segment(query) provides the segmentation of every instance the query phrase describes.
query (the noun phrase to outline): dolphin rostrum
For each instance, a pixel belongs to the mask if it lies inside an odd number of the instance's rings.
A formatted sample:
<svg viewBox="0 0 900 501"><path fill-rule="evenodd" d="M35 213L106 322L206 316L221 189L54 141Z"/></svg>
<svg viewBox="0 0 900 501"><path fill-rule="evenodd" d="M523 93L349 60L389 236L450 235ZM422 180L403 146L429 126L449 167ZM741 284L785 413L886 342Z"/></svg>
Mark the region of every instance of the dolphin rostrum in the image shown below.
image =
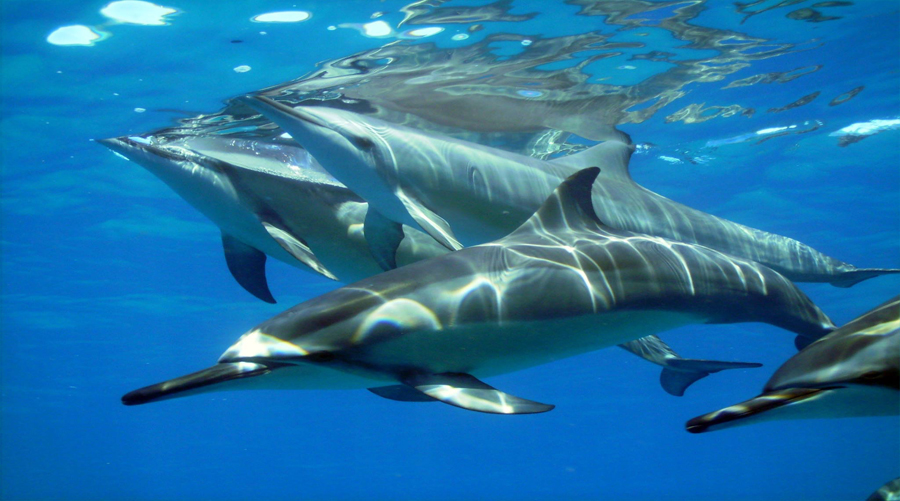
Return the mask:
<svg viewBox="0 0 900 501"><path fill-rule="evenodd" d="M325 172L306 152L296 146L217 136L190 137L161 144L155 136L105 139L98 142L143 166L163 180L221 228L228 268L243 287L264 301L275 302L267 286L264 265L267 254L308 271L315 271L343 282L351 282L374 275L382 271L368 250L362 230L368 205ZM675 396L682 396L689 385L711 373L726 369L760 367L755 363L684 359L654 335L620 345L624 349L663 368L660 378L663 389ZM417 230L407 227L398 254L399 265L407 264L446 253L447 249ZM308 244L308 256L317 263L328 263L315 268L294 257L296 245L284 246L292 241Z"/></svg>
<svg viewBox="0 0 900 501"><path fill-rule="evenodd" d="M762 394L752 399L692 419L685 424L688 432L699 433L764 421L782 419L827 418L892 415L900 414L900 296L897 296L843 326L797 353L779 368L765 386Z"/></svg>
<svg viewBox="0 0 900 501"><path fill-rule="evenodd" d="M563 179L579 168L602 166L601 180L593 188L593 205L600 218L612 227L705 246L763 264L796 281L827 282L844 288L881 274L900 272L896 269L860 269L826 255L794 239L754 229L686 207L635 184L628 172L628 162L634 147L614 139L576 154L545 161L469 142L411 129L345 110L318 106L290 107L263 96L251 96L241 100L277 124L307 149L328 171L371 204L365 225L376 229L366 235L392 234L400 223L422 229L451 250L496 239L521 225ZM394 240L369 241L375 255L390 256L395 251L389 244Z"/></svg>
<svg viewBox="0 0 900 501"><path fill-rule="evenodd" d="M594 167L577 172L560 185L532 217L506 238L397 268L303 302L250 330L222 355L218 364L202 371L133 391L122 397L126 406L214 390L328 387L368 388L379 396L402 401L440 401L469 410L508 414L546 412L554 406L508 395L477 379L538 365L694 323L767 322L809 339L822 337L833 329L833 324L793 283L769 268L704 247L613 229L599 222L591 204L591 187L601 169Z"/></svg>

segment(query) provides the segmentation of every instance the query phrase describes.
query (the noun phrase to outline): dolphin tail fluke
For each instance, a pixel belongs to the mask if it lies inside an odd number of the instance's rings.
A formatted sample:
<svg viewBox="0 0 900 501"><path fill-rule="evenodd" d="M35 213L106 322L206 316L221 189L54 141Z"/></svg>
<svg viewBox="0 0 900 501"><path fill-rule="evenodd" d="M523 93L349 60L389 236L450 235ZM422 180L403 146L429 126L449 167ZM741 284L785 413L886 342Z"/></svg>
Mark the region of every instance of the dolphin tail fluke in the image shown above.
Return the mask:
<svg viewBox="0 0 900 501"><path fill-rule="evenodd" d="M406 385L436 400L464 409L487 413L500 414L529 414L546 412L552 410L554 406L524 399L500 391L468 374L460 373L443 373L441 374L417 374L404 378L402 382Z"/></svg>
<svg viewBox="0 0 900 501"><path fill-rule="evenodd" d="M247 291L256 297L268 303L276 303L268 287L265 272L266 254L259 250L238 240L223 232L222 237L223 248L227 266L235 280Z"/></svg>
<svg viewBox="0 0 900 501"><path fill-rule="evenodd" d="M862 268L842 273L834 280L829 283L837 287L848 288L853 286L863 281L883 275L900 273L900 269L882 268Z"/></svg>
<svg viewBox="0 0 900 501"><path fill-rule="evenodd" d="M232 380L258 376L269 373L270 369L266 365L244 362L236 362L232 363L220 363L206 369L174 379L135 390L126 394L122 398L122 403L129 406L143 404L155 401L190 395L201 392L207 387Z"/></svg>
<svg viewBox="0 0 900 501"><path fill-rule="evenodd" d="M679 358L668 360L660 375L660 382L664 390L673 396L683 396L686 389L695 382L709 375L723 370L743 368L759 368L763 364L756 363L701 360Z"/></svg>
<svg viewBox="0 0 900 501"><path fill-rule="evenodd" d="M372 255L381 268L386 271L396 268L396 252L404 237L402 224L389 220L369 204L364 223L364 235L370 251Z"/></svg>
<svg viewBox="0 0 900 501"><path fill-rule="evenodd" d="M800 403L810 398L814 398L826 390L813 388L791 388L784 390L762 394L752 399L689 420L686 424L687 431L693 433L700 433L748 424L769 419L777 419L781 413L777 411L793 404Z"/></svg>

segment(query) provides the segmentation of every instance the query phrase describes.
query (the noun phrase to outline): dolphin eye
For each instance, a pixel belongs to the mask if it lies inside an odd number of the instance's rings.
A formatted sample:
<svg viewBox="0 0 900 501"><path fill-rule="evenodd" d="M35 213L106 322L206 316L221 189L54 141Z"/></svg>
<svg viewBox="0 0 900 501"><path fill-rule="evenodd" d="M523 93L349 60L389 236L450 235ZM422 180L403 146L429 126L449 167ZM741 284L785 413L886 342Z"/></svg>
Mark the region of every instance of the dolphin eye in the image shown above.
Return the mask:
<svg viewBox="0 0 900 501"><path fill-rule="evenodd" d="M326 363L334 360L335 356L332 352L328 351L320 351L311 353L305 356L304 359L315 363Z"/></svg>
<svg viewBox="0 0 900 501"><path fill-rule="evenodd" d="M355 146L360 149L364 150L368 150L374 148L374 144L372 140L366 137L360 136L355 136L352 141Z"/></svg>

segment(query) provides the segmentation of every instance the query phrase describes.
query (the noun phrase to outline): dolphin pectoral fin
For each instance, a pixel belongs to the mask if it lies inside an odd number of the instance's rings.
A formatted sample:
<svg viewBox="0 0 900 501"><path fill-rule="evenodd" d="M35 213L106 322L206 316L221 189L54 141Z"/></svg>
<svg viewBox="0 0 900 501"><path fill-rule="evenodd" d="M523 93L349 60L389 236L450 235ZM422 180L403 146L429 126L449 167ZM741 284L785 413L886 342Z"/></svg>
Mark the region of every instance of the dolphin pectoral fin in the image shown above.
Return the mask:
<svg viewBox="0 0 900 501"><path fill-rule="evenodd" d="M686 389L693 383L713 373L729 369L762 367L760 363L732 362L701 360L679 358L669 360L660 375L660 382L664 390L673 396L683 396Z"/></svg>
<svg viewBox="0 0 900 501"><path fill-rule="evenodd" d="M270 222L262 221L262 224L271 237L276 240L282 248L295 258L309 267L318 273L330 279L337 281L339 279L329 271L318 259L306 243Z"/></svg>
<svg viewBox="0 0 900 501"><path fill-rule="evenodd" d="M142 388L128 393L122 397L122 403L129 406L138 405L160 400L184 396L200 392L206 387L232 380L258 376L266 374L272 371L265 365L246 362L235 362L231 363L220 363L206 369L167 381Z"/></svg>
<svg viewBox="0 0 900 501"><path fill-rule="evenodd" d="M862 269L856 269L841 273L833 280L829 283L837 287L848 288L860 282L876 277L887 274L893 274L900 273L900 269L880 268L866 268Z"/></svg>
<svg viewBox="0 0 900 501"><path fill-rule="evenodd" d="M437 400L409 386L403 385L393 385L387 386L368 388L369 391L378 396L391 400L409 402L436 402Z"/></svg>
<svg viewBox="0 0 900 501"><path fill-rule="evenodd" d="M687 431L693 433L700 433L717 430L729 427L738 426L769 419L775 419L779 417L777 412L767 413L794 404L802 403L806 400L815 398L830 390L817 388L792 388L783 390L765 393L754 398L689 420L686 424Z"/></svg>
<svg viewBox="0 0 900 501"><path fill-rule="evenodd" d="M420 202L409 196L401 190L397 190L396 194L398 198L403 204L409 214L423 230L431 236L443 246L453 251L461 249L464 247L456 238L452 230L446 220L426 207Z"/></svg>
<svg viewBox="0 0 900 501"><path fill-rule="evenodd" d="M464 409L487 413L502 414L529 414L546 412L552 410L554 406L524 399L507 394L498 390L468 374L460 373L443 373L441 374L416 374L403 379L403 383L436 400Z"/></svg>
<svg viewBox="0 0 900 501"><path fill-rule="evenodd" d="M386 271L396 268L396 252L404 236L402 224L389 220L369 204L366 214L364 225L364 235L370 251L372 255L381 268Z"/></svg>
<svg viewBox="0 0 900 501"><path fill-rule="evenodd" d="M265 271L266 254L259 250L238 240L223 232L222 241L227 266L233 277L244 289L265 302L272 303L276 302L268 287Z"/></svg>

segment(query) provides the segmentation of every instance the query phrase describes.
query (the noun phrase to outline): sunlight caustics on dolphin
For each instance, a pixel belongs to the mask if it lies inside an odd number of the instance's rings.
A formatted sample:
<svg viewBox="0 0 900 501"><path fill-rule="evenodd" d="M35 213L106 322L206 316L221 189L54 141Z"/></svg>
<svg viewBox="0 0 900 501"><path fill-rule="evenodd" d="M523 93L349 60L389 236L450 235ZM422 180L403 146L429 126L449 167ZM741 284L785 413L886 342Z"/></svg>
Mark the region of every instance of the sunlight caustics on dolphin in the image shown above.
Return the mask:
<svg viewBox="0 0 900 501"><path fill-rule="evenodd" d="M688 431L698 433L765 421L784 419L829 418L893 415L900 414L900 295L859 317L805 348L783 364L766 384L762 394L752 399L692 419L685 424Z"/></svg>
<svg viewBox="0 0 900 501"><path fill-rule="evenodd" d="M247 96L241 101L273 121L309 150L325 168L378 210L365 225L374 229L368 235L396 230L400 223L421 228L449 249L478 244L501 237L522 223L563 179L578 169L599 165L603 170L593 190L593 205L601 220L613 227L705 246L764 264L795 281L827 282L843 288L882 274L900 272L896 269L860 269L826 255L794 239L744 226L685 206L650 191L634 182L628 172L628 163L633 147L613 139L576 154L546 161L469 142L419 131L348 111L320 106L300 106L293 108L263 96ZM369 242L375 255L392 256L391 239Z"/></svg>
<svg viewBox="0 0 900 501"><path fill-rule="evenodd" d="M591 205L591 186L600 171L597 167L581 170L563 182L531 218L505 238L385 272L302 303L251 329L223 354L217 365L199 372L130 392L123 397L123 404L134 405L207 391L241 389L364 387L383 397L404 401L437 400L470 410L508 415L549 411L553 406L513 396L496 389L478 379L530 367L625 342L687 324L700 323L766 322L812 340L831 332L833 324L793 283L769 268L707 248L609 228L598 220Z"/></svg>
<svg viewBox="0 0 900 501"><path fill-rule="evenodd" d="M151 137L105 139L98 142L156 173L221 228L228 268L239 283L260 299L275 302L267 286L264 267L267 254L309 271L317 271L299 260L281 253L291 239L306 244L317 262L326 263L327 277L348 283L377 274L381 269L368 251L362 231L367 204L331 177L303 150L296 146L216 136L194 137L155 145L157 138ZM682 358L657 336L648 336L622 345L628 351L662 367L660 380L664 390L680 397L689 385L711 373L726 369L753 368L761 364ZM407 227L398 254L400 266L449 252L431 238L415 229Z"/></svg>

